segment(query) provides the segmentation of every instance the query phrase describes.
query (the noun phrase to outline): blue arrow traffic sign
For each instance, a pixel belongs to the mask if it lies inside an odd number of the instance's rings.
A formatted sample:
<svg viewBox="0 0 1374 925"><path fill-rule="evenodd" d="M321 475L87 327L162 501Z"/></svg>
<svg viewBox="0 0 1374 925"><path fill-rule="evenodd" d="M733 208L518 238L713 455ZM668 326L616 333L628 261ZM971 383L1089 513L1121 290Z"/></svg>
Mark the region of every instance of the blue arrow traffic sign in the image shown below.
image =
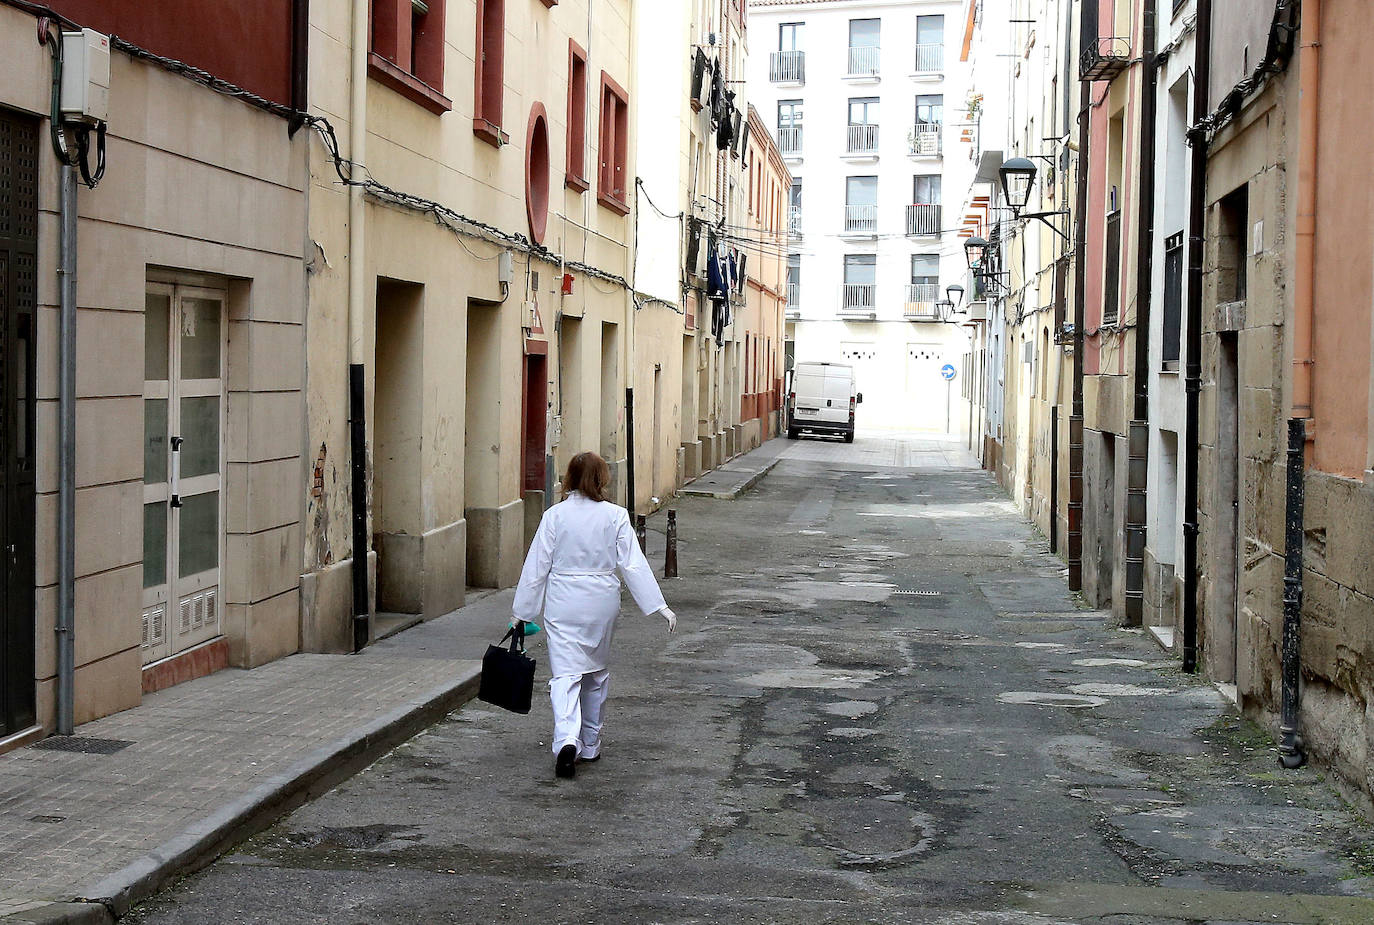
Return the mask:
<svg viewBox="0 0 1374 925"><path fill-rule="evenodd" d="M951 381L955 379L957 372L954 366L950 364L944 364L940 370L940 375L947 381Z"/></svg>

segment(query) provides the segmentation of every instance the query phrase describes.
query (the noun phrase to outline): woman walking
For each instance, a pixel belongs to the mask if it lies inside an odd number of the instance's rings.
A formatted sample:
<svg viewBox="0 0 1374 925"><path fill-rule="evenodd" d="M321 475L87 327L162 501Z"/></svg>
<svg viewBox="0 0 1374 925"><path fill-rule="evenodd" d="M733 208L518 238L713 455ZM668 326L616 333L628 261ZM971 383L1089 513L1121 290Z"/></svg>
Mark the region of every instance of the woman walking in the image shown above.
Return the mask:
<svg viewBox="0 0 1374 925"><path fill-rule="evenodd" d="M676 628L675 614L669 609L634 534L627 511L605 498L611 475L607 463L594 452L583 452L572 458L563 481L566 498L545 512L527 556L513 602L514 619L536 621L542 612L552 678L549 683L554 719L553 750L556 776L573 778L577 760L594 761L599 758L602 709L608 690L610 645L620 606L621 577L640 609L646 614L659 613L667 620L669 633Z"/></svg>

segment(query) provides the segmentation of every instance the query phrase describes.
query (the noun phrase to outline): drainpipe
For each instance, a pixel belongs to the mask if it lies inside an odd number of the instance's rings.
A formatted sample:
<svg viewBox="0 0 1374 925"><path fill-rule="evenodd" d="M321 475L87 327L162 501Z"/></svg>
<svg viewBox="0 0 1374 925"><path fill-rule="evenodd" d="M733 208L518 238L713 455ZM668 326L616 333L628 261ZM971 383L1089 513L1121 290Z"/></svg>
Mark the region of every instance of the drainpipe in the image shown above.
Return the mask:
<svg viewBox="0 0 1374 925"><path fill-rule="evenodd" d="M59 416L57 560L58 575L56 632L58 681L57 688L57 733L70 736L74 730L74 641L75 446L76 442L75 409L77 258L77 172L71 164L64 162L61 168L60 211L59 326Z"/></svg>
<svg viewBox="0 0 1374 925"><path fill-rule="evenodd" d="M1134 339L1134 407L1128 433L1128 463L1126 529L1125 617L1127 625L1138 626L1143 623L1144 603L1144 554L1147 537L1147 495L1149 440L1149 354L1152 290L1156 173L1155 160L1157 97L1157 71L1155 61L1157 0L1145 0L1143 12L1141 57L1143 62L1142 87L1139 195L1137 245L1136 320Z"/></svg>
<svg viewBox="0 0 1374 925"><path fill-rule="evenodd" d="M1301 37L1300 41L1298 173L1293 341L1293 416L1307 419L1307 439L1315 439L1312 374L1314 361L1313 341L1315 290L1316 190L1318 110L1317 106L1321 28L1321 0L1303 0L1301 8Z"/></svg>
<svg viewBox="0 0 1374 925"><path fill-rule="evenodd" d="M1082 547L1084 432L1084 370L1086 283L1086 242L1090 141L1089 126L1092 96L1092 83L1080 80L1079 133L1075 214L1075 300L1073 365L1071 413L1069 419L1069 478L1067 532L1068 581L1070 590L1079 591L1082 587Z"/></svg>
<svg viewBox="0 0 1374 925"><path fill-rule="evenodd" d="M1283 603L1280 740L1278 749L1281 766L1288 769L1298 768L1306 762L1298 731L1299 711L1301 644L1301 616L1303 581L1303 523L1305 492L1304 477L1306 422L1302 417L1289 419L1286 475L1287 489L1285 523L1285 565Z"/></svg>
<svg viewBox="0 0 1374 925"><path fill-rule="evenodd" d="M634 388L630 385L625 391L627 453L626 454L627 510L633 516L636 508L635 491L635 454L634 415ZM633 376L632 370L627 374Z"/></svg>
<svg viewBox="0 0 1374 925"><path fill-rule="evenodd" d="M349 233L348 300L347 326L349 365L348 387L351 461L353 649L358 652L368 644L370 633L370 609L368 568L369 534L368 525L365 384L365 330L366 290L363 186L350 184L348 210ZM369 42L369 0L352 0L352 16L349 148L350 176L365 163L367 84L367 54Z"/></svg>
<svg viewBox="0 0 1374 925"><path fill-rule="evenodd" d="M1188 276L1185 364L1185 428L1183 590L1183 670L1191 674L1197 672L1198 512L1199 403L1201 387L1201 361L1202 293L1208 145L1207 133L1200 125L1207 118L1210 68L1212 0L1197 0L1194 72L1193 128L1188 135L1192 145L1190 171Z"/></svg>

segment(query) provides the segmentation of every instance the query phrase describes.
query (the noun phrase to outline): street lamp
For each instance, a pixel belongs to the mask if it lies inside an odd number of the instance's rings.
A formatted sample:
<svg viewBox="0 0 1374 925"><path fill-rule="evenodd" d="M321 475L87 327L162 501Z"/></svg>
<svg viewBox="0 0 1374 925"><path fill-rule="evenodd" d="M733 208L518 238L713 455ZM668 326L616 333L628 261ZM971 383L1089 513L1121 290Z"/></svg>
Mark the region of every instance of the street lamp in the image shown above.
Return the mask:
<svg viewBox="0 0 1374 925"><path fill-rule="evenodd" d="M986 240L980 236L975 235L965 242L964 247L969 268L976 271L982 263L988 244Z"/></svg>
<svg viewBox="0 0 1374 925"><path fill-rule="evenodd" d="M1030 159L1018 157L1005 162L999 170L1001 184L1005 198L1014 215L1018 215L1026 206L1030 195L1030 191L1036 176L1037 168Z"/></svg>
<svg viewBox="0 0 1374 925"><path fill-rule="evenodd" d="M952 284L946 288L946 294L947 298L953 305L957 305L961 303L966 289L962 285Z"/></svg>
<svg viewBox="0 0 1374 925"><path fill-rule="evenodd" d="M937 318L941 321L949 321L952 317L954 306L953 302L948 299L943 299L936 302L936 310Z"/></svg>

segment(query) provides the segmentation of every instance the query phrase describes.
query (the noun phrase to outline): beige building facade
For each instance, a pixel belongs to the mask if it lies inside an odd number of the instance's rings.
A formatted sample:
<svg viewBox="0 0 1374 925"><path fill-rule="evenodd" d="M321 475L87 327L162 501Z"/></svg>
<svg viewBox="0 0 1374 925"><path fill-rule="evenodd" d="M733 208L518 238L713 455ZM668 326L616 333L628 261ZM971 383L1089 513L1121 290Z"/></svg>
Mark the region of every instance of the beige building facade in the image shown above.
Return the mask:
<svg viewBox="0 0 1374 925"><path fill-rule="evenodd" d="M299 648L297 599L302 513L304 254L308 141L270 108L291 103L290 82L256 84L257 105L222 95L141 57L136 44L147 32L143 15L74 2L54 4L69 21L49 23L49 35L83 26L128 39L109 51L106 168L95 189L81 185L71 204L76 235L75 354L70 368L62 360L60 164L49 134L52 58L29 13L0 5L0 51L8 75L0 85L0 130L6 206L3 284L7 368L19 370L5 384L7 453L9 540L32 567L27 576L11 575L3 622L6 659L0 749L138 704L143 693L227 665L258 665ZM223 47L188 28L182 39L153 48L162 55L208 67L232 81L242 76L216 66ZM61 379L73 376L74 469L59 454ZM265 40L252 65L290 74L290 34ZM62 567L63 485L73 490L71 574ZM70 601L71 633L58 632L64 601ZM251 21L266 4L248 4L237 12ZM189 4L172 15L195 17L198 4ZM72 640L70 662L61 655L64 634ZM64 675L71 679L71 699L59 693Z"/></svg>

